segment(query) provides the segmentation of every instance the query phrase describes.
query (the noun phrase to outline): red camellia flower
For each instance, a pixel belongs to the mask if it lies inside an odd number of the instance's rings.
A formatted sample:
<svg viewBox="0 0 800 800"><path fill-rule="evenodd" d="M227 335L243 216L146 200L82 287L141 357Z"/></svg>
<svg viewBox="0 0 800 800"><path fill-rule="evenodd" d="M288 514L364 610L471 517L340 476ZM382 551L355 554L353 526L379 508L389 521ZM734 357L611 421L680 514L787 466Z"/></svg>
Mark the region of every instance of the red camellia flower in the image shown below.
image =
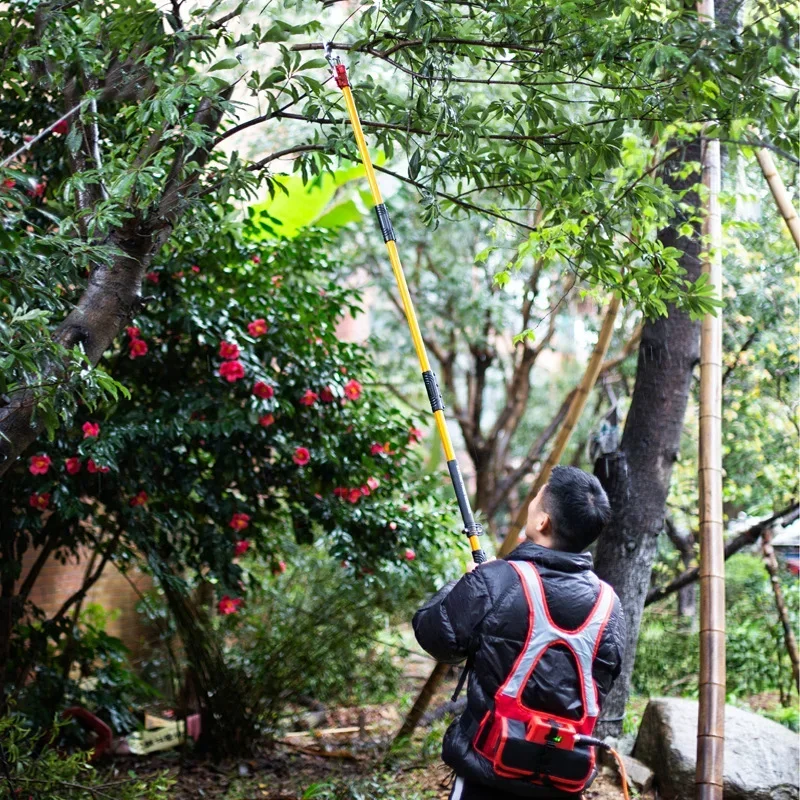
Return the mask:
<svg viewBox="0 0 800 800"><path fill-rule="evenodd" d="M16 184L15 179L11 178L6 178L2 183L3 189L13 189Z"/></svg>
<svg viewBox="0 0 800 800"><path fill-rule="evenodd" d="M357 488L353 488L348 491L347 499L350 503L354 504L358 502L362 494L361 489Z"/></svg>
<svg viewBox="0 0 800 800"><path fill-rule="evenodd" d="M231 360L222 363L219 368L219 375L225 379L230 383L232 383L244 377L245 373L243 365L237 360Z"/></svg>
<svg viewBox="0 0 800 800"><path fill-rule="evenodd" d="M261 259L259 255L253 255L251 261L252 259L252 263L256 264L260 264L261 263Z"/></svg>
<svg viewBox="0 0 800 800"><path fill-rule="evenodd" d="M127 326L126 331L127 335L132 339L136 339L140 338L141 334L140 328L135 326Z"/></svg>
<svg viewBox="0 0 800 800"><path fill-rule="evenodd" d="M262 336L268 332L268 326L265 319L261 318L248 323L248 332L251 336L256 337Z"/></svg>
<svg viewBox="0 0 800 800"><path fill-rule="evenodd" d="M144 491L140 491L133 497L129 501L129 506L132 507L144 506L148 500L148 494Z"/></svg>
<svg viewBox="0 0 800 800"><path fill-rule="evenodd" d="M32 493L29 498L29 502L30 506L38 510L43 511L49 507L50 496L51 497L50 493Z"/></svg>
<svg viewBox="0 0 800 800"><path fill-rule="evenodd" d="M272 413L268 413L259 417L258 423L263 427L268 427L272 425L275 421L275 417Z"/></svg>
<svg viewBox="0 0 800 800"><path fill-rule="evenodd" d="M352 379L344 386L344 392L347 398L354 401L359 399L362 392L362 386L356 379Z"/></svg>
<svg viewBox="0 0 800 800"><path fill-rule="evenodd" d="M279 561L277 565L273 567L272 572L275 575L285 573L286 569L286 565L284 561Z"/></svg>
<svg viewBox="0 0 800 800"><path fill-rule="evenodd" d="M393 522L390 522L388 527L393 531L397 529L397 525L396 522L392 521Z"/></svg>
<svg viewBox="0 0 800 800"><path fill-rule="evenodd" d="M160 277L158 273L154 271L146 273L145 278L146 280L154 284L159 284Z"/></svg>
<svg viewBox="0 0 800 800"><path fill-rule="evenodd" d="M46 185L44 182L38 182L33 184L33 188L28 191L29 196L33 198L41 198L44 196Z"/></svg>
<svg viewBox="0 0 800 800"><path fill-rule="evenodd" d="M377 443L373 443L370 449L370 452L372 456L380 454L384 452L383 445Z"/></svg>
<svg viewBox="0 0 800 800"><path fill-rule="evenodd" d="M149 349L145 340L139 338L131 339L129 346L129 358L134 359L146 355Z"/></svg>
<svg viewBox="0 0 800 800"><path fill-rule="evenodd" d="M423 435L423 430L416 428L411 428L409 432L409 444L419 443L422 439Z"/></svg>
<svg viewBox="0 0 800 800"><path fill-rule="evenodd" d="M370 489L374 490L378 488L380 484L379 480L374 477L369 477L366 482Z"/></svg>
<svg viewBox="0 0 800 800"><path fill-rule="evenodd" d="M95 437L99 436L100 428L99 424L88 422L83 423L82 430L85 438Z"/></svg>
<svg viewBox="0 0 800 800"><path fill-rule="evenodd" d="M219 356L224 359L232 361L238 359L240 354L240 350L237 344L228 342L221 342L219 346Z"/></svg>
<svg viewBox="0 0 800 800"><path fill-rule="evenodd" d="M110 467L106 466L100 466L92 459L87 460L87 468L88 472L93 474L97 473L104 474L108 473L110 471Z"/></svg>
<svg viewBox="0 0 800 800"><path fill-rule="evenodd" d="M253 387L252 394L261 399L271 399L274 395L274 388L270 385L263 381L257 381Z"/></svg>
<svg viewBox="0 0 800 800"><path fill-rule="evenodd" d="M184 277L184 273L182 270L174 273L173 274L173 278L177 279L181 279Z"/></svg>
<svg viewBox="0 0 800 800"><path fill-rule="evenodd" d="M52 133L59 135L65 135L69 130L69 124L67 120L60 120L53 128Z"/></svg>
<svg viewBox="0 0 800 800"><path fill-rule="evenodd" d="M409 561L413 561L416 557L415 551L411 548L407 548L404 553L404 558Z"/></svg>
<svg viewBox="0 0 800 800"><path fill-rule="evenodd" d="M331 403L335 401L335 397L330 387L326 386L327 387L322 388L319 395L320 398L323 403Z"/></svg>
<svg viewBox="0 0 800 800"><path fill-rule="evenodd" d="M333 491L334 496L341 497L345 497L349 490L345 487L335 487Z"/></svg>
<svg viewBox="0 0 800 800"><path fill-rule="evenodd" d="M65 466L66 470L69 475L75 475L79 473L81 469L81 463L79 457L72 457L65 460Z"/></svg>
<svg viewBox="0 0 800 800"><path fill-rule="evenodd" d="M299 401L302 405L309 407L313 406L315 402L319 399L317 394L310 389L307 389Z"/></svg>
<svg viewBox="0 0 800 800"><path fill-rule="evenodd" d="M192 272L196 274L200 272L201 268L197 265L192 265L191 268L190 268Z"/></svg>
<svg viewBox="0 0 800 800"><path fill-rule="evenodd" d="M245 529L249 526L250 519L250 515L241 512L237 512L233 514L228 526L235 531L241 531Z"/></svg>
<svg viewBox="0 0 800 800"><path fill-rule="evenodd" d="M300 466L303 466L309 463L310 459L310 453L308 449L304 447L297 447L294 453L293 458L294 463Z"/></svg>
<svg viewBox="0 0 800 800"><path fill-rule="evenodd" d="M237 612L244 601L240 598L232 598L225 594L218 603L218 610L221 615L229 615Z"/></svg>
<svg viewBox="0 0 800 800"><path fill-rule="evenodd" d="M52 463L50 457L45 454L30 456L29 472L34 475L45 475L48 471Z"/></svg>
<svg viewBox="0 0 800 800"><path fill-rule="evenodd" d="M364 485L360 487L361 494L364 496L369 496L371 492L370 491L369 487L366 485Z"/></svg>
<svg viewBox="0 0 800 800"><path fill-rule="evenodd" d="M235 556L240 556L247 552L250 546L250 541L246 539L236 541L234 549Z"/></svg>

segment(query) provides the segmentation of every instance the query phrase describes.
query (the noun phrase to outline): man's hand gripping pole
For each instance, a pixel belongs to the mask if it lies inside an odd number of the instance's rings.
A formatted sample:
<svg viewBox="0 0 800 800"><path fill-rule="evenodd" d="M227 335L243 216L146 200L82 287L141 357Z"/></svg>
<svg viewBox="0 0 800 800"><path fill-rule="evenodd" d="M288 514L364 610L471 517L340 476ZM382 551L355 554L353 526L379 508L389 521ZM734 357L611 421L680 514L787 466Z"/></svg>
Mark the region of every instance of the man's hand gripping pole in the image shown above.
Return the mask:
<svg viewBox="0 0 800 800"><path fill-rule="evenodd" d="M432 371L398 253L395 234L379 188L356 108L346 69L340 58L333 56L331 43L326 43L324 51L337 85L342 91L356 142L374 201L378 224L385 243L416 353L419 361L426 390L447 461L448 468L474 561L477 565L486 561L486 556L480 545L479 537L483 527L475 521L462 475L458 465L444 415L444 405L442 395L435 375Z"/></svg>

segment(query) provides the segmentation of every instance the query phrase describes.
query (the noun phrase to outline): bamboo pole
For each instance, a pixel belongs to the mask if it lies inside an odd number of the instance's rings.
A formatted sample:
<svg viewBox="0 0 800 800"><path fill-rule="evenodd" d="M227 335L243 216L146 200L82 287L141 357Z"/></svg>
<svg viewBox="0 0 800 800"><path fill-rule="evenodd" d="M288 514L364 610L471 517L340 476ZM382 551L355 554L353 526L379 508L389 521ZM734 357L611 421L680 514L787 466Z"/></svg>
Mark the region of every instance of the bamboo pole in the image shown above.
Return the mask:
<svg viewBox="0 0 800 800"><path fill-rule="evenodd" d="M596 344L580 383L577 388L564 421L558 433L552 449L521 506L498 553L499 558L507 555L515 546L520 532L526 524L529 505L547 481L553 468L560 460L600 373L611 340L620 302L618 296L613 296L608 306Z"/></svg>
<svg viewBox="0 0 800 800"><path fill-rule="evenodd" d="M785 186L772 157L771 153L765 148L756 149L756 156L761 167L762 171L781 214L784 219L797 247L800 248L800 220L793 206L791 197Z"/></svg>
<svg viewBox="0 0 800 800"><path fill-rule="evenodd" d="M762 552L764 563L772 584L777 610L784 632L784 640L792 665L792 671L795 685L800 693L800 657L797 642L787 608L779 577L779 568L772 543L772 533L769 529L764 531L762 539Z"/></svg>
<svg viewBox="0 0 800 800"><path fill-rule="evenodd" d="M725 603L722 480L721 410L722 378L722 314L719 308L716 315L706 314L701 327L699 435L700 597L700 660L696 784L696 800L722 800L724 767L725 658ZM721 299L722 277L721 247L722 231L719 197L721 186L721 163L720 142L715 139L704 139L702 160L703 180L706 191L703 227L703 271L707 274L715 296ZM714 0L699 0L697 7L699 18L712 27L714 23Z"/></svg>

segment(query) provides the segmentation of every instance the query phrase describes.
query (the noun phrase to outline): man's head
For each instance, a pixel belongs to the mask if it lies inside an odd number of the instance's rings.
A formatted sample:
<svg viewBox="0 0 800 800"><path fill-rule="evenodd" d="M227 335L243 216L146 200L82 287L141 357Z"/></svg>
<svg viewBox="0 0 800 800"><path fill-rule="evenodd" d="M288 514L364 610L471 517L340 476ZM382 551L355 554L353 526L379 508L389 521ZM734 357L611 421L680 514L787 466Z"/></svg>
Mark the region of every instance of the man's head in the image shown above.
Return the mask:
<svg viewBox="0 0 800 800"><path fill-rule="evenodd" d="M529 505L525 536L535 543L553 549L571 552L582 552L595 541L610 518L611 510L606 494L596 477L574 467L559 467L554 468L548 482Z"/></svg>

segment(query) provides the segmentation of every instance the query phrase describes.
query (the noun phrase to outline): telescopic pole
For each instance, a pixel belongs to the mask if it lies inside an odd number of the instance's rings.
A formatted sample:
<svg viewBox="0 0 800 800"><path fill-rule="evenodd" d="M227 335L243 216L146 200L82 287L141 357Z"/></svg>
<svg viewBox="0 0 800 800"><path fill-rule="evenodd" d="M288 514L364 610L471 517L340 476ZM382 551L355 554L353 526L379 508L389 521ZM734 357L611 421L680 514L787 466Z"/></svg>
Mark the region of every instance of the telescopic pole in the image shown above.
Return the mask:
<svg viewBox="0 0 800 800"><path fill-rule="evenodd" d="M444 451L464 526L464 532L468 537L473 559L477 565L487 560L478 538L482 531L481 525L475 522L463 478L456 459L443 410L444 406L442 395L435 375L432 371L402 267L391 222L381 194L358 115L345 66L338 57L332 57L330 45L326 44L325 53L337 85L342 91L355 138L374 202L378 222L386 247L421 370L424 383Z"/></svg>

